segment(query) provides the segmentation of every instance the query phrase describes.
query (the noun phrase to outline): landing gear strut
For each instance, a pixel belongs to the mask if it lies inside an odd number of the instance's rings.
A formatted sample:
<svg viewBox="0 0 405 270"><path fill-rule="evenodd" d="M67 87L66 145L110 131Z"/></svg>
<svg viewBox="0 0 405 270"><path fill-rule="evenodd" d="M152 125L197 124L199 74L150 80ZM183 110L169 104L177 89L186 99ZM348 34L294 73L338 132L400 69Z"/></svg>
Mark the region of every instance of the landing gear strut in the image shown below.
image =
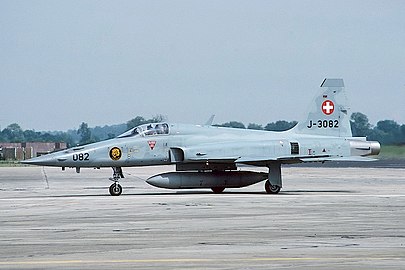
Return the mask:
<svg viewBox="0 0 405 270"><path fill-rule="evenodd" d="M269 170L268 179L265 183L265 189L268 194L275 194L279 193L282 187L281 167L281 163L273 163L269 164Z"/></svg>
<svg viewBox="0 0 405 270"><path fill-rule="evenodd" d="M122 187L118 182L120 178L124 178L123 172L121 167L112 167L113 171L113 177L108 179L114 182L109 188L110 195L114 196L118 196L121 195L122 191Z"/></svg>

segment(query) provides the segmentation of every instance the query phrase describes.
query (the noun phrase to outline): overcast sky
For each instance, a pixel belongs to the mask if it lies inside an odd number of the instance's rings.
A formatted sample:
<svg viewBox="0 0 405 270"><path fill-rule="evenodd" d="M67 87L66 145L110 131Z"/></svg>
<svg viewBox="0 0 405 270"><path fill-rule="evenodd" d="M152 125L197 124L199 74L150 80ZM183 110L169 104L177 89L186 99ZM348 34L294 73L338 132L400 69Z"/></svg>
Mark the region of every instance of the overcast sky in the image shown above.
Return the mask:
<svg viewBox="0 0 405 270"><path fill-rule="evenodd" d="M405 1L284 1L206 1L69 1L0 1L0 126L3 130L10 123L19 123L23 129L48 130L76 129L83 120L91 126L124 123L138 115L148 118L158 114L166 115L171 122L203 124L212 114L216 114L216 124L233 120L263 124L278 120L300 120L325 77L344 78L352 109L366 114L374 125L378 120L391 119L405 124Z"/></svg>

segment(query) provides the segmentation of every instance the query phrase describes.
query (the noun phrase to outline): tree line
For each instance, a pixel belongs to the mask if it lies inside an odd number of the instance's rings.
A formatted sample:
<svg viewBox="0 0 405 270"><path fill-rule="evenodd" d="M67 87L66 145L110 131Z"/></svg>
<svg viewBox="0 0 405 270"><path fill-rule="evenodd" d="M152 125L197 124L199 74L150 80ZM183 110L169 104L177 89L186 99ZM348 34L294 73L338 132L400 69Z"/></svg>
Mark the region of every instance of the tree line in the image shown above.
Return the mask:
<svg viewBox="0 0 405 270"><path fill-rule="evenodd" d="M367 116L359 112L356 112L351 115L351 125L353 136L366 136L370 140L375 140L379 142L384 145L401 145L405 144L405 124L400 125L396 122L392 120L386 120L378 121L376 125L374 126L371 125Z"/></svg>
<svg viewBox="0 0 405 270"><path fill-rule="evenodd" d="M124 124L100 126L90 128L87 123L82 122L78 129L68 130L69 131L40 132L33 130L24 130L16 123L11 124L4 129L0 131L0 142L66 142L69 147L77 145L81 145L108 139L113 138L132 128L143 124L161 122L166 120L161 114L148 119L141 116L137 116ZM361 137L366 136L370 140L376 140L385 145L394 145L405 144L405 124L401 125L392 120L386 120L378 121L375 126L370 124L367 116L359 112L356 112L351 115L351 125L353 136L357 136ZM295 126L298 121L290 121L280 120L278 121L269 123L264 126L256 123L249 123L246 127L242 122L234 121L214 125L214 126L271 131L285 131Z"/></svg>

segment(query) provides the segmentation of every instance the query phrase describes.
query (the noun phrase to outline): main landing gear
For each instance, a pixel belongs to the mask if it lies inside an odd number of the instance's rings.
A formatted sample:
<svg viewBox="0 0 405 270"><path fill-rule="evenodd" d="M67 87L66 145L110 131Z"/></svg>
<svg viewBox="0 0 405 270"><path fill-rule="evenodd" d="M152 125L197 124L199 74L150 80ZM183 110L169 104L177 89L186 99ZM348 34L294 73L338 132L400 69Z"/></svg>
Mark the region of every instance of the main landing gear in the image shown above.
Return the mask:
<svg viewBox="0 0 405 270"><path fill-rule="evenodd" d="M269 181L267 180L265 183L265 189L268 194L278 194L280 192L281 188L280 186L275 185L271 185Z"/></svg>
<svg viewBox="0 0 405 270"><path fill-rule="evenodd" d="M268 166L269 168L268 180L265 183L265 189L268 194L278 194L280 191L282 187L281 167L281 163L272 163Z"/></svg>
<svg viewBox="0 0 405 270"><path fill-rule="evenodd" d="M121 195L122 191L122 187L118 182L120 178L124 178L123 172L121 167L112 167L113 171L113 177L108 179L114 182L109 188L110 195L114 196L118 196Z"/></svg>

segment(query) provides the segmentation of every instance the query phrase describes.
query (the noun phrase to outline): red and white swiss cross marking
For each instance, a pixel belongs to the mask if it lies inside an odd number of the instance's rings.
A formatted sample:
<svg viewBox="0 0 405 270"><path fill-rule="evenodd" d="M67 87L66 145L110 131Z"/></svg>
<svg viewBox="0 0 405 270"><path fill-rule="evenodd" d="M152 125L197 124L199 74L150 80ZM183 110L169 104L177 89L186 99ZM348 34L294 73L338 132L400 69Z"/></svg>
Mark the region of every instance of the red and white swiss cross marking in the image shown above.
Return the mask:
<svg viewBox="0 0 405 270"><path fill-rule="evenodd" d="M330 100L325 100L322 104L321 108L324 114L329 115L333 113L334 111L334 103Z"/></svg>

